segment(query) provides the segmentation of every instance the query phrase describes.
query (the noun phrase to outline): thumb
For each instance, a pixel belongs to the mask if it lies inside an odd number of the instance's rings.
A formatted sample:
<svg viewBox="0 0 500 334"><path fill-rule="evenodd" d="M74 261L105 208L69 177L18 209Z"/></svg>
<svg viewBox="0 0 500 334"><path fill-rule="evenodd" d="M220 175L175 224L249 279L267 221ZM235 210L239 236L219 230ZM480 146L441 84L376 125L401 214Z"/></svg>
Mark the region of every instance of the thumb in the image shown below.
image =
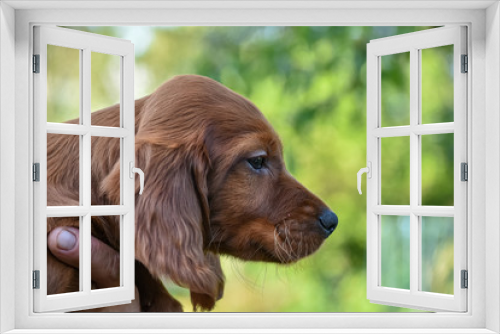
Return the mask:
<svg viewBox="0 0 500 334"><path fill-rule="evenodd" d="M118 252L95 237L91 237L91 279L96 283L99 288L117 287L120 286L120 257ZM52 254L61 261L76 268L79 268L79 229L72 227L58 227L51 231L48 237L48 247Z"/></svg>
<svg viewBox="0 0 500 334"><path fill-rule="evenodd" d="M63 262L76 268L80 267L79 266L79 229L72 227L57 227L49 233L48 240L48 247L52 254L56 257Z"/></svg>

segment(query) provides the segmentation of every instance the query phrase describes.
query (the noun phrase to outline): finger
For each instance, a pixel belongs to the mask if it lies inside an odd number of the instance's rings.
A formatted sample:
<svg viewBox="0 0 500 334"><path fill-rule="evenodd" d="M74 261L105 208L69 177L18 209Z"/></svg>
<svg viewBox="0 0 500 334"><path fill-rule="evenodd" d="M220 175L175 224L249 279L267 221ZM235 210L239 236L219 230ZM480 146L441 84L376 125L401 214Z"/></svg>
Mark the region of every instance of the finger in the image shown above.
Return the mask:
<svg viewBox="0 0 500 334"><path fill-rule="evenodd" d="M108 245L102 242L98 239L94 237L91 237L91 275L92 279L98 286L99 288L120 287L120 257L119 253Z"/></svg>
<svg viewBox="0 0 500 334"><path fill-rule="evenodd" d="M119 253L95 237L91 237L91 275L92 281L96 283L99 288L116 287L120 285L120 262ZM50 232L48 239L48 246L53 255L63 262L77 268L79 267L79 229L71 227L59 227Z"/></svg>

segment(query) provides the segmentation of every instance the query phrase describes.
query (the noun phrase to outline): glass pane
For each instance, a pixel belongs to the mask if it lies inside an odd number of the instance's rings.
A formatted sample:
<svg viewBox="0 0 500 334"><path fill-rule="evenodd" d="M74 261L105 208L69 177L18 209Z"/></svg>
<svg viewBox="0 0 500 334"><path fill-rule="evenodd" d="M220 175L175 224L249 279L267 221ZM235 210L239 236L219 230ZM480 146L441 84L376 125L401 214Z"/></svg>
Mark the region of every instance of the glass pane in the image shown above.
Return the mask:
<svg viewBox="0 0 500 334"><path fill-rule="evenodd" d="M91 205L121 205L120 195L121 191L120 162L120 138L102 137L92 137L91 142L91 188L92 194Z"/></svg>
<svg viewBox="0 0 500 334"><path fill-rule="evenodd" d="M454 281L453 275L454 273L454 220L450 217L422 217L421 237L422 243L422 291L450 294L454 293L453 287Z"/></svg>
<svg viewBox="0 0 500 334"><path fill-rule="evenodd" d="M72 120L77 124L80 116L80 50L57 46L47 45L47 122L56 122L60 123Z"/></svg>
<svg viewBox="0 0 500 334"><path fill-rule="evenodd" d="M421 136L421 141L422 147L421 151L422 161L422 205L449 206L454 206L454 134L437 134L435 135L425 135Z"/></svg>
<svg viewBox="0 0 500 334"><path fill-rule="evenodd" d="M75 252L79 255L79 235L78 230L80 226L81 217L64 217L62 218L47 218L47 230L49 234L48 240L47 263L47 294L50 295L81 291L79 271L79 263L69 264L61 262L58 258L62 258L67 254L71 254ZM54 230L59 227L63 227L56 230ZM73 257L78 259L78 256Z"/></svg>
<svg viewBox="0 0 500 334"><path fill-rule="evenodd" d="M47 206L76 206L80 205L80 179L79 164L80 160L79 151L80 143L79 136L75 135L47 134Z"/></svg>
<svg viewBox="0 0 500 334"><path fill-rule="evenodd" d="M410 125L410 52L381 56L381 117L382 127Z"/></svg>
<svg viewBox="0 0 500 334"><path fill-rule="evenodd" d="M382 253L381 264L381 286L388 287L406 289L410 289L410 220L409 216L382 216L381 229L381 249Z"/></svg>
<svg viewBox="0 0 500 334"><path fill-rule="evenodd" d="M389 138L381 138L381 185L382 205L410 205L410 193L409 189L410 181L410 144L409 137L391 137Z"/></svg>
<svg viewBox="0 0 500 334"><path fill-rule="evenodd" d="M121 56L92 52L91 57L91 109L93 113L91 120L91 125L120 127L120 112L119 107L121 82L120 71ZM117 105L112 108L108 108L114 105ZM104 107L109 109L102 110Z"/></svg>
<svg viewBox="0 0 500 334"><path fill-rule="evenodd" d="M117 287L121 286L120 281L120 222L121 216L92 216L91 233L93 237L98 239L104 243L98 252L92 252L91 259L92 290L107 288Z"/></svg>
<svg viewBox="0 0 500 334"><path fill-rule="evenodd" d="M453 45L445 46L421 50L421 80L422 98L421 96L422 120L422 124L445 122L453 122L454 118L454 66L453 57L454 49Z"/></svg>

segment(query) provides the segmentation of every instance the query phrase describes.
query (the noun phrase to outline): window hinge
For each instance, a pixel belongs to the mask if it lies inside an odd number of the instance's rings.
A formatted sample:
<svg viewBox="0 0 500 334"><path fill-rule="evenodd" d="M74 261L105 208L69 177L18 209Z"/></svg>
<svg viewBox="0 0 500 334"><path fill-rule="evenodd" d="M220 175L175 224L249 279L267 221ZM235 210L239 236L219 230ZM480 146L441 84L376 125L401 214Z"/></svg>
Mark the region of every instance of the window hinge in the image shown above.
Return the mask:
<svg viewBox="0 0 500 334"><path fill-rule="evenodd" d="M464 54L462 55L461 56L461 73L468 73L468 56Z"/></svg>
<svg viewBox="0 0 500 334"><path fill-rule="evenodd" d="M40 180L40 164L38 163L34 163L33 166L33 176L32 180L36 182L39 182Z"/></svg>
<svg viewBox="0 0 500 334"><path fill-rule="evenodd" d="M468 181L468 164L466 163L461 163L461 181Z"/></svg>
<svg viewBox="0 0 500 334"><path fill-rule="evenodd" d="M467 289L468 287L468 271L466 270L461 270L461 288L463 289Z"/></svg>
<svg viewBox="0 0 500 334"><path fill-rule="evenodd" d="M40 289L40 271L38 270L34 270L33 273L33 278L32 276L33 282L33 286L32 284L33 289Z"/></svg>
<svg viewBox="0 0 500 334"><path fill-rule="evenodd" d="M33 73L40 73L40 55L36 54L34 54L33 57Z"/></svg>

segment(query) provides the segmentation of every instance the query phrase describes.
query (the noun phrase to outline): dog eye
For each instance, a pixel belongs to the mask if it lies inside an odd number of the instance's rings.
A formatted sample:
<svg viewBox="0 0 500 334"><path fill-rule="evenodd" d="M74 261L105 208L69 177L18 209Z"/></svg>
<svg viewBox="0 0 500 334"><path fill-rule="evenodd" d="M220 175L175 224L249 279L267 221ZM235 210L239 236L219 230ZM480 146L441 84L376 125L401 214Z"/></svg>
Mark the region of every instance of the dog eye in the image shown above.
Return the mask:
<svg viewBox="0 0 500 334"><path fill-rule="evenodd" d="M265 161L265 157L259 156L258 157L254 157L247 160L252 167L257 170L263 169L262 168L263 166Z"/></svg>

